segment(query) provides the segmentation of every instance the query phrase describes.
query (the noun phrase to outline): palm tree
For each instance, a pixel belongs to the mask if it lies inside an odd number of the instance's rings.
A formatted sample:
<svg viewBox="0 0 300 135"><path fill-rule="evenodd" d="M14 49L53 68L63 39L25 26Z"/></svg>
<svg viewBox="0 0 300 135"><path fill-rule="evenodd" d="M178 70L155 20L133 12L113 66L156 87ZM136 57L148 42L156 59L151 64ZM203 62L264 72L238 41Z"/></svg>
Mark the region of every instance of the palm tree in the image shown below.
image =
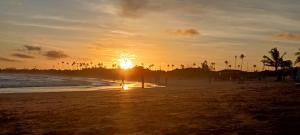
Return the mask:
<svg viewBox="0 0 300 135"><path fill-rule="evenodd" d="M257 64L256 66L254 63L253 67L254 69L254 73L256 70Z"/></svg>
<svg viewBox="0 0 300 135"><path fill-rule="evenodd" d="M281 56L280 53L277 49L278 48L272 48L269 52L271 56L272 57L264 56L263 55L263 60L261 61L267 65L265 66L270 66L275 68L275 72L278 73L277 79L278 81L282 80L282 72L277 72L279 67L281 67L283 69L287 69L291 67L292 67L292 61L288 60L284 60L283 58L286 54L287 53L283 53Z"/></svg>
<svg viewBox="0 0 300 135"><path fill-rule="evenodd" d="M180 65L181 69L184 69L186 67L182 64Z"/></svg>
<svg viewBox="0 0 300 135"><path fill-rule="evenodd" d="M67 65L66 69L69 69L69 62L66 62L66 67Z"/></svg>
<svg viewBox="0 0 300 135"><path fill-rule="evenodd" d="M237 68L236 65L237 67L236 63L237 59L237 56L235 56L235 66L234 64L235 67L233 68L237 69Z"/></svg>
<svg viewBox="0 0 300 135"><path fill-rule="evenodd" d="M225 63L225 69L227 69L229 61L228 63L227 59L224 63Z"/></svg>
<svg viewBox="0 0 300 135"><path fill-rule="evenodd" d="M80 63L79 66L81 70L83 66L83 63Z"/></svg>
<svg viewBox="0 0 300 135"><path fill-rule="evenodd" d="M170 70L173 70L175 66L174 64L171 65L172 69Z"/></svg>
<svg viewBox="0 0 300 135"><path fill-rule="evenodd" d="M117 64L114 63L113 65L112 63L112 67L114 70L117 65Z"/></svg>
<svg viewBox="0 0 300 135"><path fill-rule="evenodd" d="M270 66L275 68L275 71L277 71L280 66L283 61L283 57L287 54L285 53L282 55L280 55L280 53L277 48L272 48L269 52L269 55L270 53L271 57L269 57L265 55L264 54L262 62L266 64L266 66Z"/></svg>
<svg viewBox="0 0 300 135"><path fill-rule="evenodd" d="M194 62L193 65L194 69L195 68L197 64Z"/></svg>
<svg viewBox="0 0 300 135"><path fill-rule="evenodd" d="M74 66L76 68L75 66L76 62L74 60L71 65L71 69L74 70Z"/></svg>
<svg viewBox="0 0 300 135"><path fill-rule="evenodd" d="M150 64L152 65L149 65L149 70L153 69L151 68L154 67L154 64Z"/></svg>
<svg viewBox="0 0 300 135"><path fill-rule="evenodd" d="M241 63L241 70L244 70L242 69L243 67L243 61L245 57L244 53L243 55L242 53L240 56L242 62Z"/></svg>
<svg viewBox="0 0 300 135"><path fill-rule="evenodd" d="M295 65L299 63L300 63L300 49L299 47L298 52L295 53L295 54L297 58L296 57Z"/></svg>
<svg viewBox="0 0 300 135"><path fill-rule="evenodd" d="M209 63L205 60L202 64L202 69L205 71L209 71L210 69L207 63Z"/></svg>
<svg viewBox="0 0 300 135"><path fill-rule="evenodd" d="M211 62L211 69L214 70L215 70L215 67L216 63L215 62Z"/></svg>
<svg viewBox="0 0 300 135"><path fill-rule="evenodd" d="M62 61L61 63L62 67L61 65L62 69L64 69L64 63L66 62Z"/></svg>
<svg viewBox="0 0 300 135"><path fill-rule="evenodd" d="M229 69L231 70L232 65L228 65Z"/></svg>

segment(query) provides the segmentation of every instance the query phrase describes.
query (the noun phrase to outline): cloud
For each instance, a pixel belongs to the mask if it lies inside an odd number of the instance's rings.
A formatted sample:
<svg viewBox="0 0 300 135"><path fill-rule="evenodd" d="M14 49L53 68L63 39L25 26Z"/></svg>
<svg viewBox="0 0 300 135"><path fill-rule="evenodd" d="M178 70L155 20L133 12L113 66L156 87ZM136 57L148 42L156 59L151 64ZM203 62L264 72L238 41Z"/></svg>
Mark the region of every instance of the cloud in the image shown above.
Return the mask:
<svg viewBox="0 0 300 135"><path fill-rule="evenodd" d="M82 20L77 20L69 18L67 18L63 16L59 16L45 15L35 15L33 16L32 17L32 18L37 19L46 20L50 20L63 22L72 23L77 23L82 24L87 22Z"/></svg>
<svg viewBox="0 0 300 135"><path fill-rule="evenodd" d="M200 35L200 32L198 30L194 29L190 28L192 29L183 29L171 30L167 30L167 33L175 35L190 36L195 36Z"/></svg>
<svg viewBox="0 0 300 135"><path fill-rule="evenodd" d="M137 34L129 32L120 30L112 30L111 33L119 35L130 36L134 36Z"/></svg>
<svg viewBox="0 0 300 135"><path fill-rule="evenodd" d="M48 51L43 54L43 55L50 59L60 59L70 57L68 55L61 51Z"/></svg>
<svg viewBox="0 0 300 135"><path fill-rule="evenodd" d="M28 51L35 51L39 52L43 49L41 47L29 45L24 45L23 47Z"/></svg>
<svg viewBox="0 0 300 135"><path fill-rule="evenodd" d="M125 44L119 44L111 43L107 44L99 43L95 43L88 47L89 49L100 50L113 49L128 48L134 48L137 46L130 44L131 45Z"/></svg>
<svg viewBox="0 0 300 135"><path fill-rule="evenodd" d="M148 0L121 0L121 12L120 14L126 17L129 17L134 18L138 17L142 15L146 12L146 9L148 5Z"/></svg>
<svg viewBox="0 0 300 135"><path fill-rule="evenodd" d="M84 30L84 28L80 27L68 26L64 25L66 26L58 25L45 24L29 23L22 23L14 21L0 21L0 23L4 23L12 25L21 26L35 27L48 29L61 30L73 31Z"/></svg>
<svg viewBox="0 0 300 135"><path fill-rule="evenodd" d="M32 59L36 57L34 57L29 55L18 53L13 53L12 56L25 59Z"/></svg>
<svg viewBox="0 0 300 135"><path fill-rule="evenodd" d="M24 44L23 49L17 49L17 51L21 51L21 53L19 52L17 52L10 55L18 58L26 59L30 59L39 58L39 56L43 56L47 57L47 58L52 60L65 58L70 57L62 51L48 50L42 51L44 50L40 47L31 45L25 45ZM34 56L31 55L33 54L28 52L39 52L35 54L34 55ZM22 53L23 52L25 53Z"/></svg>
<svg viewBox="0 0 300 135"><path fill-rule="evenodd" d="M294 33L282 33L275 35L274 38L280 40L296 41L300 41L300 34Z"/></svg>
<svg viewBox="0 0 300 135"><path fill-rule="evenodd" d="M2 57L0 57L0 61L9 62L21 62L21 61L13 59L6 58Z"/></svg>
<svg viewBox="0 0 300 135"><path fill-rule="evenodd" d="M116 8L121 12L119 12L121 16L125 17L134 18L138 18L148 14L153 13L156 15L178 15L187 16L188 14L199 15L199 6L203 6L200 2L196 2L193 0L188 1L178 0L119 0L119 6Z"/></svg>

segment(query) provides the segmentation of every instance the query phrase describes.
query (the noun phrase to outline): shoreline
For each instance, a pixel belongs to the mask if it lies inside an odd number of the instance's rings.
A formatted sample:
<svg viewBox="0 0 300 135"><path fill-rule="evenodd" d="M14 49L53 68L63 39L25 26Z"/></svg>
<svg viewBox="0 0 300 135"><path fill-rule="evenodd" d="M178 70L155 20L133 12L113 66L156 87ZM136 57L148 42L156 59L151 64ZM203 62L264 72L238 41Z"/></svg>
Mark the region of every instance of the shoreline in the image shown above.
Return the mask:
<svg viewBox="0 0 300 135"><path fill-rule="evenodd" d="M111 85L95 86L91 85L73 86L55 86L51 87L47 86L35 87L22 87L4 88L0 88L0 94L13 94L32 93L38 93L65 92L79 92L98 91L103 91L120 90L124 90L121 88L123 87L119 85L121 81L117 81L105 80L107 82L115 85ZM141 87L140 84L141 86L140 82L128 81L126 81L125 84L126 85L130 88L128 89L136 89ZM158 87L163 87L165 86L155 84L153 83L145 82L145 89L153 88Z"/></svg>

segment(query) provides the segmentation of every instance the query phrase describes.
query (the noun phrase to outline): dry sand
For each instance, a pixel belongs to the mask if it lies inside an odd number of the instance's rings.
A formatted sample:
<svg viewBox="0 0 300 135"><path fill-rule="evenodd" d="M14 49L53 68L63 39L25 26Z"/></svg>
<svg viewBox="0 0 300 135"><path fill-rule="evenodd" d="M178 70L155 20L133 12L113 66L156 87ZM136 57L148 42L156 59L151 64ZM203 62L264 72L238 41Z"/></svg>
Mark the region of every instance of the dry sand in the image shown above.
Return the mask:
<svg viewBox="0 0 300 135"><path fill-rule="evenodd" d="M276 134L292 135L300 134L300 89L290 83L258 82L251 81L240 84L233 82L215 82L209 85L206 81L194 80L187 81L171 81L170 87L162 88L140 89L133 89L126 91L119 90L103 91L81 92L39 93L15 94L0 94L0 134L44 134L48 135L57 134L65 135L72 134L132 134L136 135L143 134L168 134L172 135L197 134L209 134L216 135L220 134L231 135L239 134L244 135L263 134L261 135Z"/></svg>

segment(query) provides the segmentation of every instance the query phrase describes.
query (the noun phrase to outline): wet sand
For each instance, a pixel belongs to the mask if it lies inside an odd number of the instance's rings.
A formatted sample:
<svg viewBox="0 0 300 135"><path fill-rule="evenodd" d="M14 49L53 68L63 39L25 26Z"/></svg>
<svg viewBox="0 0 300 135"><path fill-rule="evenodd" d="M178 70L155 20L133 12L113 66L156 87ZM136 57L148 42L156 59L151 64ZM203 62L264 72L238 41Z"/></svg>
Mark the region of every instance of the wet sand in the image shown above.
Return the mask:
<svg viewBox="0 0 300 135"><path fill-rule="evenodd" d="M220 134L231 135L239 134L244 135L263 134L276 134L295 135L300 133L300 88L295 86L291 83L259 82L253 81L240 84L233 82L215 82L209 85L207 81L196 80L182 81L170 81L169 87L163 88L140 89L138 88L130 89L126 91L121 90L101 91L75 92L41 93L5 94L0 94L0 134L39 134L54 135L59 134L63 135L70 134L130 134L138 135L149 134L168 134L172 135L195 134L209 134L216 135Z"/></svg>

